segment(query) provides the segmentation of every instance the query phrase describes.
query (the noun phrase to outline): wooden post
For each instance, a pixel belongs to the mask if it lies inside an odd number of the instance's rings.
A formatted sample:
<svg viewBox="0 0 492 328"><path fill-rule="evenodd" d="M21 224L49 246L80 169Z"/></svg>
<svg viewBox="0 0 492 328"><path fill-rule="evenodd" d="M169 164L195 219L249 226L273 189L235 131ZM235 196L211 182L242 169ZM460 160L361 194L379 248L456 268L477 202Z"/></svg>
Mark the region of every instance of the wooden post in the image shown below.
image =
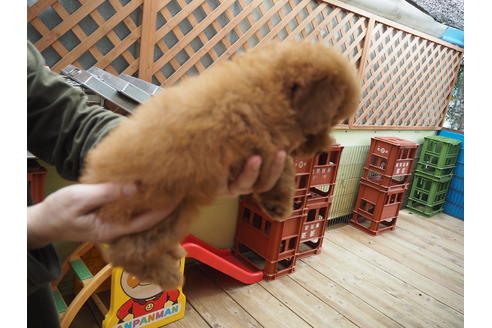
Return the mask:
<svg viewBox="0 0 492 328"><path fill-rule="evenodd" d="M446 103L446 107L443 110L443 115L441 120L440 120L438 129L442 128L445 121L446 117L449 107L449 102L451 101L455 85L456 85L459 75L460 69L464 54L464 52L462 52L459 58L459 62L456 69L455 76L450 87L451 89L448 99ZM462 121L460 125L464 122Z"/></svg>
<svg viewBox="0 0 492 328"><path fill-rule="evenodd" d="M364 73L365 73L366 59L371 43L371 42L373 35L373 31L375 24L375 17L370 17L367 29L361 56L360 61L358 73L360 79L363 81ZM355 112L349 120L349 124L348 125L349 129L352 129L355 118L357 114Z"/></svg>
<svg viewBox="0 0 492 328"><path fill-rule="evenodd" d="M139 70L138 77L149 82L152 82L152 76L153 56L155 43L154 42L154 36L156 23L157 7L157 0L143 0L142 29L139 54Z"/></svg>

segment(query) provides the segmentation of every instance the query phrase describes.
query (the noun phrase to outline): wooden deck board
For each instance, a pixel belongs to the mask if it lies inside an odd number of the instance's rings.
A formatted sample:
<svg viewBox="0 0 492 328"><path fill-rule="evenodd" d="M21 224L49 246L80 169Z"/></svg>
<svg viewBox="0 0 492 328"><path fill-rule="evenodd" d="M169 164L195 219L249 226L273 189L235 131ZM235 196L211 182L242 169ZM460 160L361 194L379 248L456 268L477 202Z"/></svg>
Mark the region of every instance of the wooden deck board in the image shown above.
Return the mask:
<svg viewBox="0 0 492 328"><path fill-rule="evenodd" d="M429 221L434 218L427 218L403 211L400 212L398 226L411 232L418 233L427 240L432 241L439 241L439 243L461 254L464 254L463 244L464 238L462 234L452 231L434 223L439 221ZM457 219L452 219L458 221Z"/></svg>
<svg viewBox="0 0 492 328"><path fill-rule="evenodd" d="M231 328L254 327L345 327L350 328L363 327L371 328L392 327L464 327L463 285L464 281L463 221L441 214L431 218L422 217L404 210L400 214L397 229L378 236L371 236L346 224L326 231L322 254L297 261L295 273L270 282L263 281L252 285L245 285L201 263L193 263L185 267L186 281L184 292L187 297L186 317L168 326L173 328L204 327Z"/></svg>
<svg viewBox="0 0 492 328"><path fill-rule="evenodd" d="M207 323L192 306L189 302L188 304L187 302L185 312L185 317L179 320L169 324L164 327L168 328L182 328L211 327Z"/></svg>
<svg viewBox="0 0 492 328"><path fill-rule="evenodd" d="M398 322L393 320L389 317L343 287L330 279L316 270L311 266L301 261L297 266L297 271L289 276L299 283L327 304L331 306L359 327L402 327Z"/></svg>
<svg viewBox="0 0 492 328"><path fill-rule="evenodd" d="M391 275L368 262L363 263L361 258L351 253L328 240L325 245L327 251L317 256L306 259L305 262L314 267L323 274L342 285L353 294L359 297L405 327L457 327L462 320L462 314L445 305L405 282Z"/></svg>
<svg viewBox="0 0 492 328"><path fill-rule="evenodd" d="M283 279L279 279L269 282L262 282L259 284L292 311L299 315L309 324L314 327L320 327L324 325L331 327L340 327L355 328L357 326L333 308L321 300L309 290L290 277Z"/></svg>
<svg viewBox="0 0 492 328"><path fill-rule="evenodd" d="M442 228L457 234L464 235L464 223L463 221L443 213L439 214L429 218L427 218L427 221L432 223Z"/></svg>
<svg viewBox="0 0 492 328"><path fill-rule="evenodd" d="M372 236L362 233L355 233L356 231L348 226L345 229L350 236L361 242L370 244L371 248L380 253L402 264L449 289L461 295L464 295L464 279L463 275L444 266L432 259L420 256L412 252L408 249L384 237L384 235L378 236L383 238L375 238Z"/></svg>
<svg viewBox="0 0 492 328"><path fill-rule="evenodd" d="M451 263L455 265L455 269L459 272L463 273L463 265L464 257L463 253L454 249L445 244L440 240L426 238L427 233L425 232L417 234L408 233L408 229L404 229L407 228L399 226L394 232L391 236L395 237L410 243L416 246L421 250L436 258L438 258Z"/></svg>
<svg viewBox="0 0 492 328"><path fill-rule="evenodd" d="M412 234L397 228L392 234L387 234L379 238L384 238L388 241L393 243L399 247L406 249L408 253L404 254L414 254L433 263L434 262L455 272L462 274L464 271L462 263L459 258L456 258L449 252L436 249L426 242L421 240L419 234Z"/></svg>
<svg viewBox="0 0 492 328"><path fill-rule="evenodd" d="M262 327L254 317L247 312L233 299L211 280L207 277L195 266L187 267L186 277L187 281L184 290L187 300L205 321L212 327Z"/></svg>
<svg viewBox="0 0 492 328"><path fill-rule="evenodd" d="M357 255L364 260L373 264L404 281L419 289L443 303L448 305L459 312L464 313L463 297L434 281L424 276L402 264L372 249L368 243L364 243L355 239L350 237L348 234L338 230L334 230L329 232L329 239L336 244Z"/></svg>
<svg viewBox="0 0 492 328"><path fill-rule="evenodd" d="M414 213L407 209L403 209L400 213L399 217L405 217L411 220L416 224L423 225L427 227L431 232L438 234L443 234L448 236L456 240L460 240L457 237L463 238L464 234L464 221L461 220L448 215L444 213L440 213L432 217L427 217Z"/></svg>
<svg viewBox="0 0 492 328"><path fill-rule="evenodd" d="M225 292L250 314L254 314L254 318L264 327L293 328L311 327L302 317L283 304L280 300L275 297L259 284L245 285L215 270L204 268L203 272L213 279Z"/></svg>

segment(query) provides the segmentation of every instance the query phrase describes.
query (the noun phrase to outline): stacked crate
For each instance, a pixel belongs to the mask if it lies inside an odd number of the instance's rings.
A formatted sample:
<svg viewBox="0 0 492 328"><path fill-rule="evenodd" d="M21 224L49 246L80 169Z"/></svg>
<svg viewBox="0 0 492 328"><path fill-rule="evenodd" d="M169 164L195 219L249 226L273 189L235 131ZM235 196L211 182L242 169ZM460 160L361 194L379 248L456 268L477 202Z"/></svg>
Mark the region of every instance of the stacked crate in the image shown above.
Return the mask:
<svg viewBox="0 0 492 328"><path fill-rule="evenodd" d="M307 160L297 159L294 162L296 173L295 181L296 185L293 211L290 216L281 220L275 220L265 213L251 196L241 197L240 200L237 225L233 252L239 258L263 271L265 280L272 280L295 271L296 259L320 253L333 196L333 188L343 147L335 145L327 151Z"/></svg>
<svg viewBox="0 0 492 328"><path fill-rule="evenodd" d="M394 230L401 205L403 201L405 191L408 187L413 165L418 147L418 144L396 137L373 137L371 141L370 149L368 155L361 179L358 196L351 222L354 227L371 234L376 235L389 230Z"/></svg>
<svg viewBox="0 0 492 328"><path fill-rule="evenodd" d="M314 157L308 193L305 208L306 217L303 223L300 238L300 243L297 252L297 257L302 258L321 253L322 246L330 212L333 201L333 197L343 146L337 144L332 146L325 152L319 153Z"/></svg>
<svg viewBox="0 0 492 328"><path fill-rule="evenodd" d="M407 208L416 213L426 216L432 216L443 211L447 193L449 188L460 149L460 145L461 141L441 136L426 137L423 145L420 158L415 171L414 181L413 181L408 199Z"/></svg>

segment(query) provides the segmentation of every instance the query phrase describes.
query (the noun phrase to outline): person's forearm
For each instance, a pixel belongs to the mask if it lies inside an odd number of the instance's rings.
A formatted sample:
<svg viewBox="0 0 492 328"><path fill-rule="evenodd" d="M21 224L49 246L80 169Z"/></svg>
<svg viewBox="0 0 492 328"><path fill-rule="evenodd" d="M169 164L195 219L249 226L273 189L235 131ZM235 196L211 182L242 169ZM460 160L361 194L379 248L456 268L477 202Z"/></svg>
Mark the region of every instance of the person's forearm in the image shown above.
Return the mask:
<svg viewBox="0 0 492 328"><path fill-rule="evenodd" d="M136 185L120 185L108 183L100 184L76 184L65 187L51 194L39 204L28 207L27 212L27 231L28 249L40 248L56 241L86 242L107 243L124 235L136 233L149 229L171 214L182 199L177 197L164 207L145 212L135 216L128 222L115 222L104 220L97 216L97 211L100 207L118 200L134 196L137 191Z"/></svg>
<svg viewBox="0 0 492 328"><path fill-rule="evenodd" d="M27 207L27 245L28 249L33 249L42 247L48 245L54 241L49 232L48 222L43 222L43 212L42 203Z"/></svg>

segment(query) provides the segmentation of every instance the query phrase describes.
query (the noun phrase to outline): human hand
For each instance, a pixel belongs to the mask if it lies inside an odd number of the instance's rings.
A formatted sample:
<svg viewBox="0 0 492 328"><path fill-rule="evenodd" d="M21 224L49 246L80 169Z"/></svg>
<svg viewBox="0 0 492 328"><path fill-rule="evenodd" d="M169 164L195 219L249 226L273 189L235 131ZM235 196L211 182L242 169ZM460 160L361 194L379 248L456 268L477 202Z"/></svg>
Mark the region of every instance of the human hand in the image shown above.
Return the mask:
<svg viewBox="0 0 492 328"><path fill-rule="evenodd" d="M221 194L225 196L238 196L238 195L251 193L254 185L259 176L262 163L262 158L257 155L250 157L242 171L239 175L237 179L227 186L227 187ZM259 192L264 192L270 190L275 184L281 175L284 169L286 155L286 151L278 151L271 166L268 181L265 185L264 190L259 190Z"/></svg>
<svg viewBox="0 0 492 328"><path fill-rule="evenodd" d="M76 184L61 189L50 195L42 202L28 208L28 220L27 224L28 238L28 248L39 248L55 241L76 241L109 242L123 235L140 232L149 229L172 212L178 204L179 200L162 209L147 212L135 217L129 222L121 223L104 221L95 214L96 210L100 207L115 200L133 195L137 190L136 185L129 185L123 186L109 183L101 184Z"/></svg>

